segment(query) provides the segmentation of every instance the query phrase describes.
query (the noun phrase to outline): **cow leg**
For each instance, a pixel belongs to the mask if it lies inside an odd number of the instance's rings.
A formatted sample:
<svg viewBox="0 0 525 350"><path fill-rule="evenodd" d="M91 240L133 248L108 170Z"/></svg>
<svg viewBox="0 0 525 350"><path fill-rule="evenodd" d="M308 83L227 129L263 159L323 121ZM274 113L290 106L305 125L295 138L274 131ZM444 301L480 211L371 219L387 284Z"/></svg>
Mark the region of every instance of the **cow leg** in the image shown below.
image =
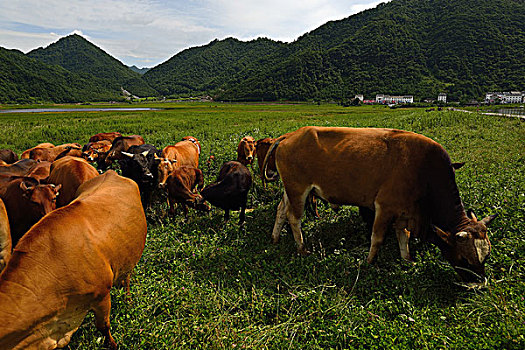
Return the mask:
<svg viewBox="0 0 525 350"><path fill-rule="evenodd" d="M280 232L281 232L285 222L286 218L286 213L288 209L289 203L288 198L286 192L284 192L283 197L279 204L277 209L276 218L274 226L272 233L272 240L274 244L278 243L280 236Z"/></svg>
<svg viewBox="0 0 525 350"><path fill-rule="evenodd" d="M301 219L304 211L305 203L309 191L302 192L304 194L297 195L293 195L288 197L289 201L289 205L287 209L286 215L294 236L294 239L297 245L297 249L298 253L302 255L307 255L311 253L306 249L304 242L301 230Z"/></svg>
<svg viewBox="0 0 525 350"><path fill-rule="evenodd" d="M392 217L385 212L376 202L375 205L375 218L372 230L371 243L369 254L367 260L368 263L372 263L376 258L379 247L382 245L387 228L391 221Z"/></svg>
<svg viewBox="0 0 525 350"><path fill-rule="evenodd" d="M109 292L104 298L104 299L95 306L93 310L95 314L95 324L98 331L100 331L105 338L104 347L105 347L111 350L116 350L117 346L110 332L110 323L109 318L111 307L111 298Z"/></svg>

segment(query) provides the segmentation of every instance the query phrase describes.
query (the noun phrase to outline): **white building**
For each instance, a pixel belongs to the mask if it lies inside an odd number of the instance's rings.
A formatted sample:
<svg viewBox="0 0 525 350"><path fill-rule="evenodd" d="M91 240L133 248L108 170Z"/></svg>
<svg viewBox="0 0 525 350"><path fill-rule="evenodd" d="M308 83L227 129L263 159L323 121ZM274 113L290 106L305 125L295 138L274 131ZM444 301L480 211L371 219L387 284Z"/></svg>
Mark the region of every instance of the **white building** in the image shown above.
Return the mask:
<svg viewBox="0 0 525 350"><path fill-rule="evenodd" d="M362 103L364 100L364 96L361 94L357 94L356 96L355 94L355 99L359 99Z"/></svg>
<svg viewBox="0 0 525 350"><path fill-rule="evenodd" d="M439 93L438 96L437 101L440 102L446 103L447 101L447 97L446 93Z"/></svg>
<svg viewBox="0 0 525 350"><path fill-rule="evenodd" d="M486 93L485 102L488 103L493 103L498 101L498 99L500 103L520 103L525 102L525 92L513 91L509 91L511 92L490 92Z"/></svg>
<svg viewBox="0 0 525 350"><path fill-rule="evenodd" d="M398 104L413 103L413 96L411 95L399 96L393 96L381 94L377 94L376 97L376 103L391 104L391 103Z"/></svg>

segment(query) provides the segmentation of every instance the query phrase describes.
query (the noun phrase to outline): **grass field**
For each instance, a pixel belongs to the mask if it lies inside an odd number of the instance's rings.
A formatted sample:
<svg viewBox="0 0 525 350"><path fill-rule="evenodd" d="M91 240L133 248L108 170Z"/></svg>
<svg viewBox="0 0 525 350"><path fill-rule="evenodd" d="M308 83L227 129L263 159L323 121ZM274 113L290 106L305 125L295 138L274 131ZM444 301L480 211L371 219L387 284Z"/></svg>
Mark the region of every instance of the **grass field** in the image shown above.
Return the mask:
<svg viewBox="0 0 525 350"><path fill-rule="evenodd" d="M124 134L141 134L148 143L161 147L174 143L187 135L196 136L202 143L201 166L207 183L214 181L221 163L235 159L236 144L246 134L256 138L275 137L304 125L399 128L421 133L441 143L454 161L465 161L466 165L455 174L464 206L473 209L478 217L499 213L489 230L493 250L487 264L489 285L483 290L468 289L461 285L458 277L436 247L422 242L411 242L411 252L415 253L416 264L402 262L394 233L389 234L374 265L365 263L371 236L354 207L346 207L336 214L323 204L320 209L321 219L303 217L303 235L312 254L307 257L297 256L291 231L285 227L280 244L272 245L269 240L277 206L282 194L282 187L278 182L263 190L256 165L253 170L256 176L249 198L246 229L239 231L237 213L224 225L222 210L215 209L208 217L192 213L185 223L181 213L173 221L164 216L165 204L157 204L147 213L149 225L146 248L132 278L132 303L127 303L122 291L113 289L111 324L113 335L121 349L298 349L389 348L525 349L525 126L516 119L448 111L426 113L422 110L375 107L345 108L333 105L294 105L193 103L167 105L171 109L145 112L89 112L0 115L0 148L11 148L19 152L41 142L87 142L90 135L105 131L119 131ZM70 349L100 349L102 342L90 314L71 340ZM210 154L217 160L209 166L205 163Z"/></svg>

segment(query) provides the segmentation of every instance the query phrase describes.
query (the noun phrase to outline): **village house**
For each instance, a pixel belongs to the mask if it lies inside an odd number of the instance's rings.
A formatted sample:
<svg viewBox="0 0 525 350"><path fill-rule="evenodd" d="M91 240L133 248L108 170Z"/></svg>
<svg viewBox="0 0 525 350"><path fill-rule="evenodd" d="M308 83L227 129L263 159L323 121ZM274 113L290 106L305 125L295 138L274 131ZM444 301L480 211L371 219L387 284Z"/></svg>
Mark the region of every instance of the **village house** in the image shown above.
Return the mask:
<svg viewBox="0 0 525 350"><path fill-rule="evenodd" d="M493 103L497 102L502 103L520 103L525 102L525 92L513 91L508 92L490 92L486 93L485 103Z"/></svg>
<svg viewBox="0 0 525 350"><path fill-rule="evenodd" d="M440 102L446 103L447 101L447 97L446 93L439 93L438 96L437 101Z"/></svg>
<svg viewBox="0 0 525 350"><path fill-rule="evenodd" d="M413 103L414 101L413 96L411 95L399 96L393 96L381 94L377 94L376 97L376 103L389 104L400 104Z"/></svg>

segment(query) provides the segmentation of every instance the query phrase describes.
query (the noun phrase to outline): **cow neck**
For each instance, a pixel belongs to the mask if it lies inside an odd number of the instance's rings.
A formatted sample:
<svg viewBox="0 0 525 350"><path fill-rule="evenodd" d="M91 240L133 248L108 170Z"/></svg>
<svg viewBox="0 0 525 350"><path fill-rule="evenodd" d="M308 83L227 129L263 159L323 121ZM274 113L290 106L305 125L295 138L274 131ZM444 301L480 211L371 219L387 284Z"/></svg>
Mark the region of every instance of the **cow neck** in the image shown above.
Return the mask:
<svg viewBox="0 0 525 350"><path fill-rule="evenodd" d="M450 164L450 160L439 169L434 168L430 173L430 179L429 183L430 191L430 214L433 224L443 230L450 233L455 233L463 229L469 222L464 209L455 180L455 174Z"/></svg>

